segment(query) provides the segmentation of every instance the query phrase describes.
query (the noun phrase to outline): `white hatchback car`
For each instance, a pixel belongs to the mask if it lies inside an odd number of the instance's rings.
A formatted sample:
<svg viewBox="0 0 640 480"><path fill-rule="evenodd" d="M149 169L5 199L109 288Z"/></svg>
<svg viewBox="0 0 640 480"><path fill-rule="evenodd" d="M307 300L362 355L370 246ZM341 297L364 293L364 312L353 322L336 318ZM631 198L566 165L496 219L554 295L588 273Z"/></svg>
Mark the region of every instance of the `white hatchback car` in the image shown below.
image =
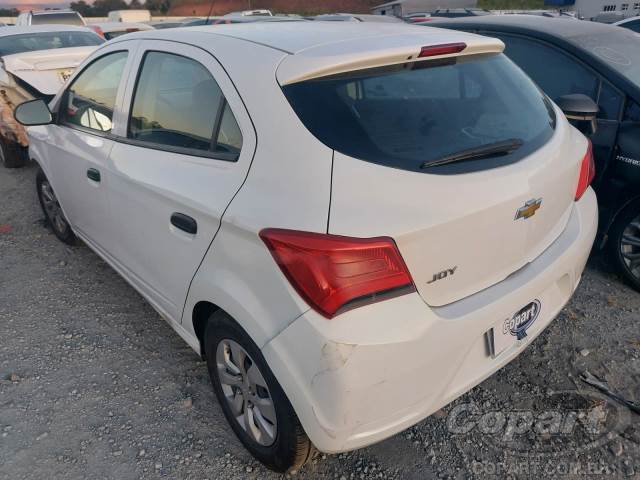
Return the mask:
<svg viewBox="0 0 640 480"><path fill-rule="evenodd" d="M253 455L280 472L304 463L314 446L323 452L338 452L370 445L415 424L474 386L518 355L558 314L578 286L597 228L597 205L592 188L593 165L589 142L516 66L502 54L503 44L498 40L458 32L401 25L290 22L208 27L136 33L107 43L89 58L47 108L41 100L20 105L15 117L29 126L31 156L41 167L36 183L43 209L58 238L71 243L76 234L123 275L207 362L214 390L235 433Z"/></svg>

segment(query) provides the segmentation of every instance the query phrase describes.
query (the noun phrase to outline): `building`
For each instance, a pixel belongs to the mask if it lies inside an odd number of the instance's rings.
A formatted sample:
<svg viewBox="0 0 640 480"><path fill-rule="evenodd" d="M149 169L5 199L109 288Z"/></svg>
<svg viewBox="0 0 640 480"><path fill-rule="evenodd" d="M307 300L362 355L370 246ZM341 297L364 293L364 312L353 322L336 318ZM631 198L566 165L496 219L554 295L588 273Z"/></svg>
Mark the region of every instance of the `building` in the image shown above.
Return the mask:
<svg viewBox="0 0 640 480"><path fill-rule="evenodd" d="M594 19L601 14L606 14L610 15L612 19L620 19L640 15L640 0L545 0L545 5L558 7L562 9L567 9L574 10L579 18L583 18L589 20Z"/></svg>
<svg viewBox="0 0 640 480"><path fill-rule="evenodd" d="M374 14L383 15L390 15L400 17L408 15L412 13L418 13L429 12L441 8L471 8L477 6L477 0L397 0L373 7L370 11Z"/></svg>

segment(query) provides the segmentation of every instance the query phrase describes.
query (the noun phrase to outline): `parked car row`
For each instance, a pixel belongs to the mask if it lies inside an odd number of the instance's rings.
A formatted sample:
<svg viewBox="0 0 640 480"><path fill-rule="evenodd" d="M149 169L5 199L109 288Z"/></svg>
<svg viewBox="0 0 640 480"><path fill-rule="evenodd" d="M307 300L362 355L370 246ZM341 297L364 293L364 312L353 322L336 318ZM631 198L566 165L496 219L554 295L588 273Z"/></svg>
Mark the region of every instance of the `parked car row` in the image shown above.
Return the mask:
<svg viewBox="0 0 640 480"><path fill-rule="evenodd" d="M21 52L28 60L3 57L6 73L26 101L14 109L17 129L28 141L28 158L37 163L36 190L46 221L59 240L72 245L80 238L137 289L188 344L206 360L215 394L233 431L254 457L280 473L303 465L315 449L334 454L376 443L426 418L511 361L549 325L576 290L598 230L598 201L591 182L600 193L602 242L611 245L628 280L637 287L640 269L639 114L637 35L621 28L562 19L482 16L414 25L401 22L375 23L354 16L327 22L235 13L215 26L135 32L105 40L87 29L68 29L88 35L81 65L52 61L57 56L70 59L74 52L51 40L45 53ZM10 66L29 64L29 54L51 59L48 79Z"/></svg>

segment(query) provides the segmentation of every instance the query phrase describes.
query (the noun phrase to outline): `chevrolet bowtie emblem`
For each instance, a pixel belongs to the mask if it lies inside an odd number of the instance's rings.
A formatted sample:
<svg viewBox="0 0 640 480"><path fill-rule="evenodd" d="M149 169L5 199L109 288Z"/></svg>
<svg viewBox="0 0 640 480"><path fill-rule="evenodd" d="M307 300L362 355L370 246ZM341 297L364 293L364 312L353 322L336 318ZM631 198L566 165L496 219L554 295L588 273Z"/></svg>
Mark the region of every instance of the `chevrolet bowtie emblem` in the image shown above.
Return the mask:
<svg viewBox="0 0 640 480"><path fill-rule="evenodd" d="M527 219L535 215L536 211L541 208L542 198L537 199L532 199L526 202L524 206L519 208L516 213L515 220L522 218Z"/></svg>

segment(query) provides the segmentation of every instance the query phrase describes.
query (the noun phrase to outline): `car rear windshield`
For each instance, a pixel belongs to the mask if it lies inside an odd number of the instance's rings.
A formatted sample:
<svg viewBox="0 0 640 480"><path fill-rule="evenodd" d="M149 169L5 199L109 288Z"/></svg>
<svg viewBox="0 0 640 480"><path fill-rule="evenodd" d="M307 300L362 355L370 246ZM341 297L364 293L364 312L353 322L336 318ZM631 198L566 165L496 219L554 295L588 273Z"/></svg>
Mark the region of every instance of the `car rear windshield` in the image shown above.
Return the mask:
<svg viewBox="0 0 640 480"><path fill-rule="evenodd" d="M34 15L32 16L31 25L56 24L71 25L80 26L84 26L84 23L82 19L78 14L74 13L45 13L47 14Z"/></svg>
<svg viewBox="0 0 640 480"><path fill-rule="evenodd" d="M448 174L491 168L515 162L540 147L550 139L555 127L555 115L549 101L527 76L503 54L490 54L421 61L388 67L364 70L287 85L283 90L294 110L310 132L332 149L365 161L406 170ZM425 170L426 166L466 151L489 148L493 145L511 145L505 151L473 156L473 160L458 161Z"/></svg>
<svg viewBox="0 0 640 480"><path fill-rule="evenodd" d="M101 44L105 41L97 35L91 32L73 31L52 32L24 34L0 37L0 56L8 55L32 51L74 47L93 46Z"/></svg>

